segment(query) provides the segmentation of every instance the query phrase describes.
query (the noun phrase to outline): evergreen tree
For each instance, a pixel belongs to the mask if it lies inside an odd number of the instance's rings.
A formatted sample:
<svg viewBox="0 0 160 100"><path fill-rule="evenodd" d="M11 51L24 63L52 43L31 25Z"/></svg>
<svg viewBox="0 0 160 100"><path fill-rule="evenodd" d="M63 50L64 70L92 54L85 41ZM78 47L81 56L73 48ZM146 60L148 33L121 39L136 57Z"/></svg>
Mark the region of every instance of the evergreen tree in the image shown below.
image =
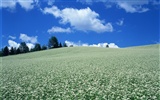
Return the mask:
<svg viewBox="0 0 160 100"><path fill-rule="evenodd" d="M0 57L4 56L3 55L2 51L0 51Z"/></svg>
<svg viewBox="0 0 160 100"><path fill-rule="evenodd" d="M12 46L9 52L10 55L14 55L14 48Z"/></svg>
<svg viewBox="0 0 160 100"><path fill-rule="evenodd" d="M14 54L18 54L15 52L17 51L16 46L14 49L13 47L14 53Z"/></svg>
<svg viewBox="0 0 160 100"><path fill-rule="evenodd" d="M39 43L37 43L34 48L35 51L40 51L41 49L41 47Z"/></svg>
<svg viewBox="0 0 160 100"><path fill-rule="evenodd" d="M48 49L47 48L44 44L41 49L44 50Z"/></svg>
<svg viewBox="0 0 160 100"><path fill-rule="evenodd" d="M63 43L63 47L67 47L67 44L65 43Z"/></svg>
<svg viewBox="0 0 160 100"><path fill-rule="evenodd" d="M30 52L34 52L36 50L33 48L31 48Z"/></svg>
<svg viewBox="0 0 160 100"><path fill-rule="evenodd" d="M20 54L21 52L19 48L16 49L16 54Z"/></svg>
<svg viewBox="0 0 160 100"><path fill-rule="evenodd" d="M7 46L3 49L3 56L8 56L9 54L9 50Z"/></svg>
<svg viewBox="0 0 160 100"><path fill-rule="evenodd" d="M107 43L106 48L109 48L109 45Z"/></svg>
<svg viewBox="0 0 160 100"><path fill-rule="evenodd" d="M21 43L19 47L21 53L25 53L29 52L29 49L25 42L21 42Z"/></svg>
<svg viewBox="0 0 160 100"><path fill-rule="evenodd" d="M58 40L55 36L52 36L49 40L48 44L49 48L58 48L58 43L59 45Z"/></svg>
<svg viewBox="0 0 160 100"><path fill-rule="evenodd" d="M59 45L60 49L62 46L61 42Z"/></svg>

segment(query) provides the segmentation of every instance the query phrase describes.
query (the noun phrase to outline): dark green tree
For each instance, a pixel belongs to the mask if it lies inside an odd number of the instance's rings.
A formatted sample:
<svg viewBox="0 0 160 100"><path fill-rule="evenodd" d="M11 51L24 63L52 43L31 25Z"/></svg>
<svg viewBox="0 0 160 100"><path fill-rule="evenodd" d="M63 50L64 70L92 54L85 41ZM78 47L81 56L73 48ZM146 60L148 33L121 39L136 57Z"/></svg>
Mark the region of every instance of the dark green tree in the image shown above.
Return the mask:
<svg viewBox="0 0 160 100"><path fill-rule="evenodd" d="M16 54L20 54L21 52L19 48L16 49Z"/></svg>
<svg viewBox="0 0 160 100"><path fill-rule="evenodd" d="M106 48L109 48L109 45L107 43Z"/></svg>
<svg viewBox="0 0 160 100"><path fill-rule="evenodd" d="M65 43L63 43L63 47L67 47L67 44Z"/></svg>
<svg viewBox="0 0 160 100"><path fill-rule="evenodd" d="M60 49L62 46L61 42L59 45Z"/></svg>
<svg viewBox="0 0 160 100"><path fill-rule="evenodd" d="M48 49L47 48L44 44L41 49L44 50Z"/></svg>
<svg viewBox="0 0 160 100"><path fill-rule="evenodd" d="M12 55L16 54L14 52L14 48L12 46L10 50L9 49L9 54Z"/></svg>
<svg viewBox="0 0 160 100"><path fill-rule="evenodd" d="M25 53L29 52L29 49L25 42L21 42L21 43L19 47L21 53Z"/></svg>
<svg viewBox="0 0 160 100"><path fill-rule="evenodd" d="M0 57L4 56L3 55L3 52L1 50L0 52Z"/></svg>
<svg viewBox="0 0 160 100"><path fill-rule="evenodd" d="M34 52L36 50L33 48L31 48L30 52Z"/></svg>
<svg viewBox="0 0 160 100"><path fill-rule="evenodd" d="M58 48L58 43L59 45L58 40L55 36L53 36L49 39L48 46L50 49L53 48Z"/></svg>
<svg viewBox="0 0 160 100"><path fill-rule="evenodd" d="M3 52L3 56L8 56L9 54L9 50L7 46L5 48L4 46Z"/></svg>
<svg viewBox="0 0 160 100"><path fill-rule="evenodd" d="M39 43L35 44L34 50L36 51L40 51L41 49L41 47Z"/></svg>
<svg viewBox="0 0 160 100"><path fill-rule="evenodd" d="M13 48L14 52L15 55L17 50L17 49L15 48L17 47Z"/></svg>

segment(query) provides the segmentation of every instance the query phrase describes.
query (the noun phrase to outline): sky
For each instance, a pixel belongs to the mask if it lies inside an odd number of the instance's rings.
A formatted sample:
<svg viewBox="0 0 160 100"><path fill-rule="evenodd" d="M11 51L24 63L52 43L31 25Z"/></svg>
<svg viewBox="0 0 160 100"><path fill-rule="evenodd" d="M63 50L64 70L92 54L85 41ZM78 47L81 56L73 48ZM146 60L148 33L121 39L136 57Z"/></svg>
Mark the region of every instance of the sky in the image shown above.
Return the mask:
<svg viewBox="0 0 160 100"><path fill-rule="evenodd" d="M104 47L108 44L110 48L121 48L133 46L138 46L142 45L155 44L159 43L160 37L159 18L159 14L160 0L0 0L0 32L1 36L0 41L1 43L0 48L3 48L5 46L18 48L21 42L25 42L30 49L33 48L36 43L40 43L42 45L47 45L48 41L51 36L56 36L61 43L66 43L69 47L70 45L79 46L85 46Z"/></svg>

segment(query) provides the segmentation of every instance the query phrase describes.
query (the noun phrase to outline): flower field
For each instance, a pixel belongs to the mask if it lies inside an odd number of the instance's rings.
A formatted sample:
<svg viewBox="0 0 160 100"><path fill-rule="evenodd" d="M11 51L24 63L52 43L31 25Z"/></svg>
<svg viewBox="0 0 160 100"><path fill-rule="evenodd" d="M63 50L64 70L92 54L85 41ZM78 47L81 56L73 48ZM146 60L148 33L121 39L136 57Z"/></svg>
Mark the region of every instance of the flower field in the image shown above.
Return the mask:
<svg viewBox="0 0 160 100"><path fill-rule="evenodd" d="M0 71L1 75L0 82L0 89L1 93L0 96L0 100L54 100L52 99L59 100L160 100L160 79L159 75L160 71L159 58L159 45L153 45L149 46L137 47L118 49L105 48L87 47L73 47L54 49L12 56L0 58L1 59Z"/></svg>

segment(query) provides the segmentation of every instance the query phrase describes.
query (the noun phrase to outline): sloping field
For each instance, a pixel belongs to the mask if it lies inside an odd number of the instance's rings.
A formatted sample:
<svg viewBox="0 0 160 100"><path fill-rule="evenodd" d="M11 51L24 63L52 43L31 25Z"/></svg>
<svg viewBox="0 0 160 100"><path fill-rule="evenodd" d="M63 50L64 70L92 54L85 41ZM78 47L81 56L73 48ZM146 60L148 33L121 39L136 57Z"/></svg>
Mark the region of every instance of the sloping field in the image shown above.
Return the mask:
<svg viewBox="0 0 160 100"><path fill-rule="evenodd" d="M93 47L75 47L55 49L13 56L4 57L2 58L1 71L0 88L1 92L0 99L27 100L36 99L51 100L55 99L72 100L95 100L93 99L102 100L158 100L160 92L159 77L160 70L159 61L159 45L149 45L151 46L138 47L119 49L97 48Z"/></svg>

